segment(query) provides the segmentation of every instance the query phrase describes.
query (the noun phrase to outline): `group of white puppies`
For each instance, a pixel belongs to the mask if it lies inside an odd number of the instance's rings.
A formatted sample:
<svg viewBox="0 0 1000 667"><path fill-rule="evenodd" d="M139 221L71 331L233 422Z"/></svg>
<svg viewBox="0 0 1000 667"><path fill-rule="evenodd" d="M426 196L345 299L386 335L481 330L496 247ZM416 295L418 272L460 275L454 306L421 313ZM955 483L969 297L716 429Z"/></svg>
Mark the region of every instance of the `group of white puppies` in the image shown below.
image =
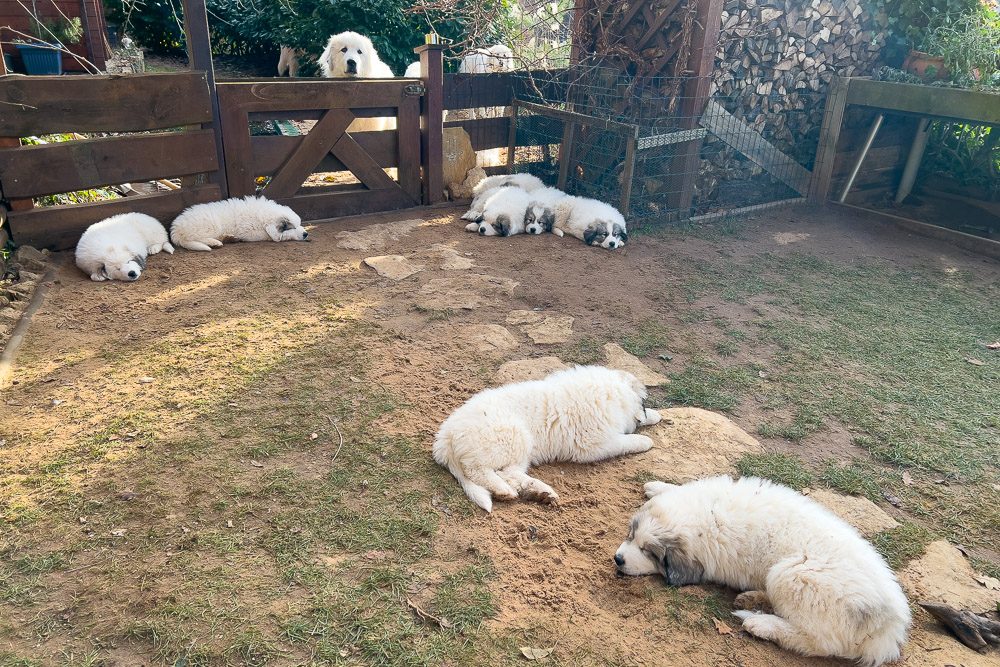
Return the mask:
<svg viewBox="0 0 1000 667"><path fill-rule="evenodd" d="M484 236L508 236L524 233L535 235L550 232L561 237L567 234L583 241L588 245L612 249L623 247L628 238L625 220L621 213L611 205L593 199L568 195L554 187L546 187L539 178L529 174L487 176L474 187L471 207L461 218L470 221L465 230Z"/></svg>
<svg viewBox="0 0 1000 667"><path fill-rule="evenodd" d="M745 632L806 656L841 656L872 666L898 659L912 618L908 602L894 573L872 546L854 528L817 503L795 491L758 478L713 477L682 485L651 481L644 486L648 500L633 517L628 535L612 559L622 575L662 575L671 587L714 582L744 591L734 601ZM433 446L433 459L453 473L472 502L491 513L494 500L528 499L550 504L559 501L553 488L526 473L530 466L553 461L593 462L623 454L645 452L655 445L650 437L634 433L638 427L656 424L662 417L644 406L646 387L630 373L591 365L559 371L539 380L507 385L477 393L442 423Z"/></svg>
<svg viewBox="0 0 1000 667"><path fill-rule="evenodd" d="M77 266L95 281L113 280L136 281L146 266L146 257L164 251L173 254L175 245L194 251L208 251L228 240L248 242L270 240L277 242L293 240L308 241L308 232L303 229L300 216L290 208L262 197L247 196L191 206L174 219L169 234L161 223L151 216L135 212L125 213L110 217L87 227L76 246L75 259Z"/></svg>

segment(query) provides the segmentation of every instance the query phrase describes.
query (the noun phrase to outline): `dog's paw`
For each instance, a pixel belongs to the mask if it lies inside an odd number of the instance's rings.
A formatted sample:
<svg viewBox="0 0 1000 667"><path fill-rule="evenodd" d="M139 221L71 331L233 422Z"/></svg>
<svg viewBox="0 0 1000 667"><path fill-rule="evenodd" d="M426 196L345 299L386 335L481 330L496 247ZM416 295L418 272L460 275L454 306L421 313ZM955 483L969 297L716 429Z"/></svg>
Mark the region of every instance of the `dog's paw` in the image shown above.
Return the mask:
<svg viewBox="0 0 1000 667"><path fill-rule="evenodd" d="M173 254L175 249L173 245L171 243L167 242L163 244L162 250L170 254Z"/></svg>
<svg viewBox="0 0 1000 667"><path fill-rule="evenodd" d="M558 501L558 496L554 490L545 483L533 478L530 478L522 483L519 494L522 499L535 501L545 504L556 504Z"/></svg>
<svg viewBox="0 0 1000 667"><path fill-rule="evenodd" d="M471 232L478 232L479 227L479 223L473 222L471 223L470 223L465 227L466 231Z"/></svg>
<svg viewBox="0 0 1000 667"><path fill-rule="evenodd" d="M644 484L644 491L647 498L652 498L676 485L658 481L652 481Z"/></svg>
<svg viewBox="0 0 1000 667"><path fill-rule="evenodd" d="M757 616L762 613L758 611L746 610L739 610L731 612L733 616L738 618L745 623L747 619Z"/></svg>
<svg viewBox="0 0 1000 667"><path fill-rule="evenodd" d="M763 591L745 591L736 597L733 604L734 608L738 610L757 611L761 611L767 613L772 613L771 605L766 593Z"/></svg>
<svg viewBox="0 0 1000 667"><path fill-rule="evenodd" d="M90 279L93 281L103 281L107 280L107 277L101 273L94 273L90 275Z"/></svg>
<svg viewBox="0 0 1000 667"><path fill-rule="evenodd" d="M657 411L652 409L646 408L644 411L644 418L642 422L642 426L649 426L657 424L661 421L661 415Z"/></svg>

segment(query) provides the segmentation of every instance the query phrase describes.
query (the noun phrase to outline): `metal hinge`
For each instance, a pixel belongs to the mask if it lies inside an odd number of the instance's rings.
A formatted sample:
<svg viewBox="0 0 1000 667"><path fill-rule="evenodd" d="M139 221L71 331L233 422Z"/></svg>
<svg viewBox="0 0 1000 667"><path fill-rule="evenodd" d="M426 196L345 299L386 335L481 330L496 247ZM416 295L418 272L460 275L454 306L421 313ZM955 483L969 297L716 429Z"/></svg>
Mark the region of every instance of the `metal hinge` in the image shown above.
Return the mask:
<svg viewBox="0 0 1000 667"><path fill-rule="evenodd" d="M425 94L426 90L425 86L413 84L407 85L404 89L404 93L408 96L421 96Z"/></svg>

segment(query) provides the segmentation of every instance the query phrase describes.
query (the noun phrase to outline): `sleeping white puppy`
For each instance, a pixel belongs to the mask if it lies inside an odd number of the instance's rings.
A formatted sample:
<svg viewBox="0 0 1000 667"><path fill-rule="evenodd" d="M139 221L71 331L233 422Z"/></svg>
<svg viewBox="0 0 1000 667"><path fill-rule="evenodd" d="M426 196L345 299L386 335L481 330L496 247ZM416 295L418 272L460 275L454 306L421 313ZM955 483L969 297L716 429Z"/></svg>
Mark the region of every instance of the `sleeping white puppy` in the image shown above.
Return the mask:
<svg viewBox="0 0 1000 667"><path fill-rule="evenodd" d="M393 78L394 74L388 65L381 61L370 39L356 32L348 31L331 36L319 59L322 75L327 78ZM353 132L390 130L396 129L396 119L392 117L360 118L353 121L348 130Z"/></svg>
<svg viewBox="0 0 1000 667"><path fill-rule="evenodd" d="M715 477L678 486L657 481L644 485L649 501L633 516L630 533L613 558L619 570L626 575L662 574L673 587L712 581L747 592L737 598L737 607L749 600L767 601L774 612L734 611L743 621L743 629L755 636L808 656L835 656L854 659L869 666L898 659L911 619L908 602L895 576L881 556L852 527L814 501L790 489L758 478Z"/></svg>
<svg viewBox="0 0 1000 667"><path fill-rule="evenodd" d="M165 229L161 223L149 215L134 212L116 215L93 224L82 234L75 251L75 263L94 281L114 280L131 281L137 280L146 266L146 257L162 251L173 253L174 248L170 243Z"/></svg>
<svg viewBox="0 0 1000 667"><path fill-rule="evenodd" d="M588 245L612 249L624 246L627 241L627 232L624 218L618 210L608 204L592 199L573 196L567 196L556 204L552 232L558 236L568 234L582 240Z"/></svg>
<svg viewBox="0 0 1000 667"><path fill-rule="evenodd" d="M521 173L522 174L501 175L489 176L480 181L473 189L473 198L468 211L460 217L464 220L469 220L475 222L465 227L469 231L477 231L479 222L483 216L486 200L500 188L507 187L518 187L529 193L544 186L543 182L537 177L531 174Z"/></svg>
<svg viewBox="0 0 1000 667"><path fill-rule="evenodd" d="M535 235L552 231L555 218L555 207L560 201L568 196L562 191L552 187L544 187L533 191L529 195L530 200L524 221L526 233Z"/></svg>
<svg viewBox="0 0 1000 667"><path fill-rule="evenodd" d="M525 218L530 202L530 195L519 187L510 186L497 189L493 194L488 197L483 212L482 220L478 224L477 232L481 236L511 236L523 233L525 229Z"/></svg>
<svg viewBox="0 0 1000 667"><path fill-rule="evenodd" d="M295 240L308 240L308 232L303 229L300 217L290 208L262 197L248 196L242 199L238 198L196 205L185 209L172 223L170 238L175 244L190 250L210 251L214 247L222 246L225 239L247 242L270 240L277 242Z"/></svg>
<svg viewBox="0 0 1000 667"><path fill-rule="evenodd" d="M659 413L643 406L647 390L636 377L627 372L594 366L578 366L550 374L545 379L511 384L478 393L455 411L440 427L433 448L434 460L455 475L469 499L488 512L492 511L492 499L512 500L518 497L551 503L559 500L556 492L543 482L526 474L529 466L551 461L591 462L630 453L648 451L654 444L649 437L633 433L637 427L660 422Z"/></svg>

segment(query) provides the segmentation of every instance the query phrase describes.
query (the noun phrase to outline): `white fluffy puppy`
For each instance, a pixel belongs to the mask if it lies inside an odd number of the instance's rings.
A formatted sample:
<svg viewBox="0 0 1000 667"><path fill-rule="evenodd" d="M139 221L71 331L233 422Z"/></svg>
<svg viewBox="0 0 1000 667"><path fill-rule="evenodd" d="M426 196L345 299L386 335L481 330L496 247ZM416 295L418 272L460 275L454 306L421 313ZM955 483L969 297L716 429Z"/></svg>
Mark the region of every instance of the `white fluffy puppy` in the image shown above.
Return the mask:
<svg viewBox="0 0 1000 667"><path fill-rule="evenodd" d="M756 478L715 477L678 486L657 481L644 485L649 501L633 516L630 533L613 558L620 571L628 575L662 574L673 587L711 581L749 592L737 597L737 607L749 599L768 601L774 612L735 611L748 633L808 656L839 656L875 666L898 658L911 620L908 602L895 576L881 556L851 526L814 501L790 489Z"/></svg>
<svg viewBox="0 0 1000 667"><path fill-rule="evenodd" d="M468 211L462 215L462 219L472 221L477 224L470 224L465 228L469 231L478 231L478 222L482 219L486 201L497 189L505 187L518 187L529 193L544 186L543 182L534 175L522 173L518 174L487 176L473 187L473 198Z"/></svg>
<svg viewBox="0 0 1000 667"><path fill-rule="evenodd" d="M161 223L149 215L133 212L116 215L95 223L86 229L76 246L75 261L78 267L90 276L93 281L115 280L130 281L137 280L146 266L146 258L163 250L173 254L174 248L170 243L165 229Z"/></svg>
<svg viewBox="0 0 1000 667"><path fill-rule="evenodd" d="M552 187L544 187L530 192L530 202L524 218L525 231L529 234L541 234L547 231L552 232L555 216L555 207L560 201L568 196L562 191Z"/></svg>
<svg viewBox="0 0 1000 667"><path fill-rule="evenodd" d="M525 473L530 466L551 461L592 462L624 454L648 451L653 443L649 437L633 433L637 427L659 423L660 414L642 405L647 393L644 385L631 373L595 366L579 366L550 374L545 379L511 384L478 393L455 411L440 427L433 448L434 460L454 474L469 498L484 510L492 511L492 498L512 500L518 497L553 503L559 497L551 487Z"/></svg>
<svg viewBox="0 0 1000 667"><path fill-rule="evenodd" d="M223 246L223 239L247 242L270 240L274 241L307 240L308 232L303 229L300 217L290 208L262 197L248 196L242 199L236 198L191 206L183 211L172 223L170 238L175 244L190 250L210 251L212 247Z"/></svg>
<svg viewBox="0 0 1000 667"><path fill-rule="evenodd" d="M496 44L485 49L490 53L488 65L490 71L500 72L501 71L513 71L515 67L514 55L511 49L505 45L501 44Z"/></svg>
<svg viewBox="0 0 1000 667"><path fill-rule="evenodd" d="M296 77L300 66L299 59L306 55L303 50L281 45L279 59L277 66L278 76L283 76L287 70L288 77Z"/></svg>
<svg viewBox="0 0 1000 667"><path fill-rule="evenodd" d="M523 233L525 229L525 219L530 202L530 195L519 187L504 187L496 190L487 200L483 212L482 220L478 224L477 232L481 236L511 236Z"/></svg>
<svg viewBox="0 0 1000 667"><path fill-rule="evenodd" d="M584 241L586 244L611 249L624 246L627 241L627 232L624 218L618 210L608 204L593 199L571 196L567 196L556 204L552 232L559 236L568 234Z"/></svg>
<svg viewBox="0 0 1000 667"><path fill-rule="evenodd" d="M331 36L319 59L322 75L327 78L394 78L393 73L388 65L381 61L370 39L356 32L348 31ZM352 122L349 130L354 132L389 130L396 129L396 119L391 117L359 118Z"/></svg>

